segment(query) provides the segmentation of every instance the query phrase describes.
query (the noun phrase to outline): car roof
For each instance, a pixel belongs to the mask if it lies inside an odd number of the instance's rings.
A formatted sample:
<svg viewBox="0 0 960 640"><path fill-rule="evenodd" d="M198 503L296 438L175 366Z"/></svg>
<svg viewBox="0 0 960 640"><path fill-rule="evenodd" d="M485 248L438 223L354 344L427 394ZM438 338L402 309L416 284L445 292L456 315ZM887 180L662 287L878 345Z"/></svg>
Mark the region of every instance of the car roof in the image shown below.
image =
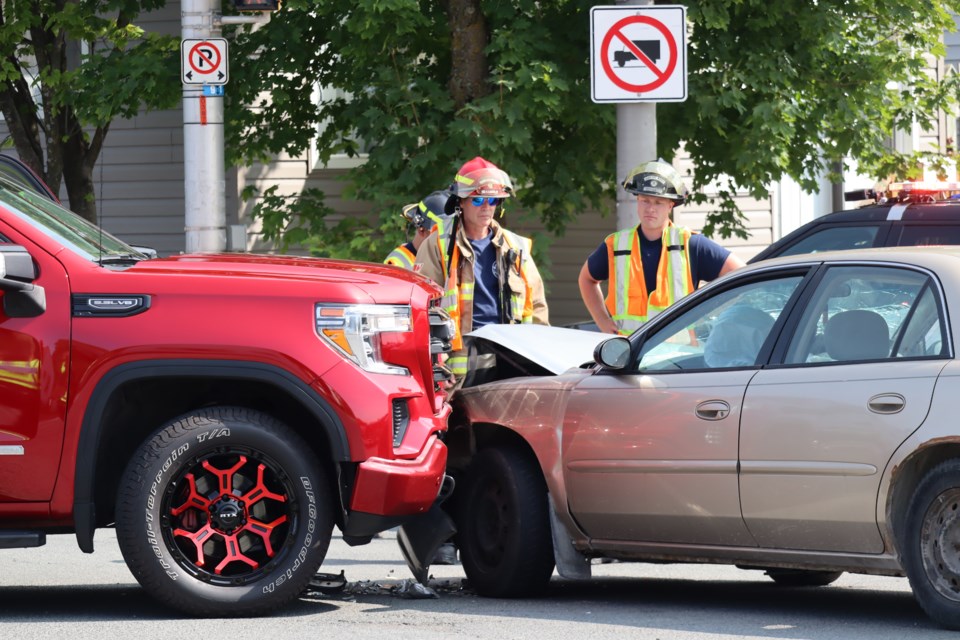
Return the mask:
<svg viewBox="0 0 960 640"><path fill-rule="evenodd" d="M960 269L960 245L926 245L924 246L905 246L866 248L837 251L827 251L770 258L759 262L755 262L733 272L738 273L748 270L754 271L791 264L804 265L828 262L868 262L872 261L908 264L928 268L937 271L944 269Z"/></svg>
<svg viewBox="0 0 960 640"><path fill-rule="evenodd" d="M841 226L846 225L855 226L859 224L880 224L898 222L921 223L950 223L960 225L960 200L945 200L933 202L903 202L892 200L884 203L871 204L855 209L837 211L817 217L794 230L769 245L749 260L750 263L767 260L769 256L778 254L784 246L791 246L799 236L804 236L814 229L829 225Z"/></svg>
<svg viewBox="0 0 960 640"><path fill-rule="evenodd" d="M50 187L28 166L20 160L14 157L0 153L0 179L5 179L13 182L17 185L24 186L34 191L43 197L59 203L59 199Z"/></svg>

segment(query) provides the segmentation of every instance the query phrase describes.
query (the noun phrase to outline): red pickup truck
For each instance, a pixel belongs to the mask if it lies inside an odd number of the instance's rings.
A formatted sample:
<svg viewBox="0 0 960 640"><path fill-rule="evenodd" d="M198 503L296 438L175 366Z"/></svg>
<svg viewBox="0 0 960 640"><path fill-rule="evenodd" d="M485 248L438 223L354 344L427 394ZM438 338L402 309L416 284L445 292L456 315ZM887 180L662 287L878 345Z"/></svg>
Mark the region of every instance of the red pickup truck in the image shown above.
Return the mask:
<svg viewBox="0 0 960 640"><path fill-rule="evenodd" d="M436 357L448 349L453 327L436 304L441 291L424 277L397 268L356 262L243 254L187 255L151 259L21 183L0 178L0 548L43 546L48 533L74 532L81 550L92 553L96 528L114 526L123 555L134 577L157 599L193 615L255 615L270 611L299 595L322 563L335 525L350 544L363 544L377 533L428 511L448 484L443 436L449 409L443 388L447 374Z"/></svg>

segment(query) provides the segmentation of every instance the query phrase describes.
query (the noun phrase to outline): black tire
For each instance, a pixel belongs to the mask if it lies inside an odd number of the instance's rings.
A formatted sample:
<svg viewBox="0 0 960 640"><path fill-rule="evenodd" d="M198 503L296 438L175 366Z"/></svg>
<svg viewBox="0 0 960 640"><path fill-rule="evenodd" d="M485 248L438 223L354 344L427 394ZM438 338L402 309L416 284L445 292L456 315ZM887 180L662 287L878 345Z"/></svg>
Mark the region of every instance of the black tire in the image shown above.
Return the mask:
<svg viewBox="0 0 960 640"><path fill-rule="evenodd" d="M507 598L533 595L544 590L553 572L554 561L546 484L536 463L517 449L489 447L478 452L465 474L463 491L458 506L458 543L461 561L470 585L482 596Z"/></svg>
<svg viewBox="0 0 960 640"><path fill-rule="evenodd" d="M842 576L843 572L839 571L806 570L796 569L770 568L765 572L776 584L789 587L815 587L826 586L834 582Z"/></svg>
<svg viewBox="0 0 960 640"><path fill-rule="evenodd" d="M946 460L927 473L918 485L910 501L899 546L899 551L915 597L926 613L941 625L951 629L960 629L960 535L960 460Z"/></svg>
<svg viewBox="0 0 960 640"><path fill-rule="evenodd" d="M273 610L299 596L325 558L333 527L330 491L311 448L293 430L270 417L244 408L216 407L184 415L157 432L139 448L125 470L118 493L116 523L118 542L125 561L140 584L159 601L193 615L227 617L260 615Z"/></svg>

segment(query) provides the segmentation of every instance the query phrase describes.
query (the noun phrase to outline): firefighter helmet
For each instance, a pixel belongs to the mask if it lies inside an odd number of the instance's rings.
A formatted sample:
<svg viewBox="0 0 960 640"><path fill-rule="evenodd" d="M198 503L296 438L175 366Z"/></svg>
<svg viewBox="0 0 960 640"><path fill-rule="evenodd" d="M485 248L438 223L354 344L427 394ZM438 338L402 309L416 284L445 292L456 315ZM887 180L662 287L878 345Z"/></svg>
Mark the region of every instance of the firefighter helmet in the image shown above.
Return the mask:
<svg viewBox="0 0 960 640"><path fill-rule="evenodd" d="M402 214L411 223L428 231L432 229L435 224L437 224L444 215L445 207L450 195L448 191L438 191L433 192L424 198L418 203L406 205L403 209Z"/></svg>
<svg viewBox="0 0 960 640"><path fill-rule="evenodd" d="M646 195L668 199L679 205L684 203L688 194L687 189L679 172L668 163L662 160L645 162L634 168L623 182L623 186L626 191L636 195Z"/></svg>
<svg viewBox="0 0 960 640"><path fill-rule="evenodd" d="M477 156L463 165L457 173L453 183L450 188L452 196L446 205L446 213L454 213L460 202L461 198L474 195L479 196L502 198L510 197L513 192L513 186L509 176L495 165L481 157Z"/></svg>

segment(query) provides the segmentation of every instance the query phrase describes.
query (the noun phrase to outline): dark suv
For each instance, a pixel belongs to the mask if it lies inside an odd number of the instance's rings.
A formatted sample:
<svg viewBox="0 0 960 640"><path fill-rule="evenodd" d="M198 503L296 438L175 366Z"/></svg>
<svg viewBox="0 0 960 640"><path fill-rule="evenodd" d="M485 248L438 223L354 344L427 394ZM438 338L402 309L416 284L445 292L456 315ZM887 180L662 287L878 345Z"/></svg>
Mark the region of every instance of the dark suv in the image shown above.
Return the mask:
<svg viewBox="0 0 960 640"><path fill-rule="evenodd" d="M858 209L834 212L815 219L773 243L748 261L751 263L775 257L824 251L889 246L945 245L960 245L960 200L949 200L949 185L960 188L956 183L900 183L894 197L879 197L877 202ZM864 195L876 197L873 191L858 191L856 199L862 199Z"/></svg>

